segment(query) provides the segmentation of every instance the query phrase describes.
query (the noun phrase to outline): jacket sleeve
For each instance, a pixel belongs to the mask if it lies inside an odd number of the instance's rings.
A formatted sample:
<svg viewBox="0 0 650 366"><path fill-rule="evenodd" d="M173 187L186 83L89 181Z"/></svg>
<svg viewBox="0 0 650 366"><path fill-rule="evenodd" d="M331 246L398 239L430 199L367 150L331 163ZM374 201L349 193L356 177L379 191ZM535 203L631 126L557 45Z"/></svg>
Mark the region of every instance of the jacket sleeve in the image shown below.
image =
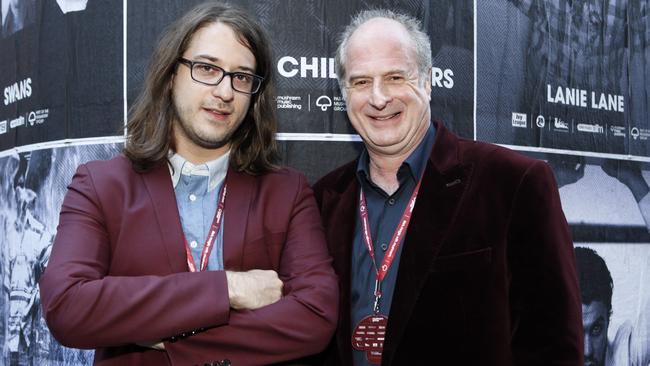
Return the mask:
<svg viewBox="0 0 650 366"><path fill-rule="evenodd" d="M516 365L583 365L583 340L581 303L572 241L562 209L559 195L552 171L548 165L541 161L536 161L528 167L519 184L515 196L509 233L509 262L512 270L511 287L512 347Z"/></svg>
<svg viewBox="0 0 650 366"><path fill-rule="evenodd" d="M40 283L42 302L46 321L56 339L66 346L81 348L98 348L150 342L175 337L178 341L165 343L168 355L174 364L200 364L228 358L232 361L249 360L263 364L294 359L317 352L325 346L335 328L337 296L336 278L331 267L312 193L304 181L296 192L286 240L278 271L285 284L285 296L277 303L255 311L234 311L229 308L225 271L184 272L149 275L110 276L116 242L121 242L111 230L107 230L106 215L96 191L93 176L83 165L74 177L61 209L60 222L50 262ZM137 273L147 273L146 269L138 269ZM146 260L136 262L146 266Z"/></svg>
<svg viewBox="0 0 650 366"><path fill-rule="evenodd" d="M334 332L338 315L338 285L327 250L318 212L312 192L301 173L293 202L286 202L292 206L290 222L278 272L284 283L284 296L280 301L260 309L241 311L231 310L229 324L212 328L202 333L165 345L172 362L199 363L227 358L234 364L269 364L296 359L320 352L327 346ZM207 355L215 356L206 360Z"/></svg>
<svg viewBox="0 0 650 366"><path fill-rule="evenodd" d="M105 213L96 192L92 177L87 167L82 165L78 169L69 187L61 208L59 225L49 262L39 284L44 317L53 336L65 346L79 348L94 348L123 345L160 339L176 334L179 329L191 329L227 323L230 314L225 272L191 272L125 276L110 275L116 238L112 238L107 229ZM198 294L211 300L213 305L208 311L192 300ZM186 314L195 313L199 316L169 316L180 308L184 309ZM133 262L133 266L147 266L147 257ZM134 272L143 273L143 268L134 268ZM129 241L122 238L122 245L128 245ZM157 253L152 253L151 260L156 260Z"/></svg>

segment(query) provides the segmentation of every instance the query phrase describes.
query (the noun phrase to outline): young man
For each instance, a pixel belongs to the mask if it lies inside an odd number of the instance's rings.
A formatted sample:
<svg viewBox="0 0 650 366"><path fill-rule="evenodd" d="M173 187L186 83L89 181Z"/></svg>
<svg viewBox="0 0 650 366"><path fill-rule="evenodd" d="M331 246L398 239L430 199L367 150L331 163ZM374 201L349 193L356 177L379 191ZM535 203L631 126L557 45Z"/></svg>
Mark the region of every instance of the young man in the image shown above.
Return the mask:
<svg viewBox="0 0 650 366"><path fill-rule="evenodd" d="M92 162L79 167L65 198L51 258L40 285L45 318L54 336L67 347L96 348L95 363L103 365L188 365L230 361L235 365L259 365L294 360L323 350L334 331L337 307L337 285L312 192L301 174L274 166L276 155L271 55L265 33L249 15L233 7L210 2L194 8L168 29L155 50L144 89L132 111L124 154L106 162Z"/></svg>
<svg viewBox="0 0 650 366"><path fill-rule="evenodd" d="M403 365L426 364L455 365L582 365L581 307L571 240L552 172L546 164L493 145L457 138L439 122L430 122L431 62L430 40L415 19L388 11L378 10L361 12L345 30L336 57L337 72L351 122L366 146L358 159L325 176L315 186L331 254L342 285L338 332L328 356L331 365Z"/></svg>
<svg viewBox="0 0 650 366"><path fill-rule="evenodd" d="M650 334L650 317L648 313L650 302L645 298L638 319L634 322L627 320L616 329L612 341L608 340L608 333L612 308L613 281L609 270L603 258L595 251L589 248L581 247L576 247L575 252L582 302L584 337L584 366L622 366L647 365L650 361L650 346L647 341Z"/></svg>

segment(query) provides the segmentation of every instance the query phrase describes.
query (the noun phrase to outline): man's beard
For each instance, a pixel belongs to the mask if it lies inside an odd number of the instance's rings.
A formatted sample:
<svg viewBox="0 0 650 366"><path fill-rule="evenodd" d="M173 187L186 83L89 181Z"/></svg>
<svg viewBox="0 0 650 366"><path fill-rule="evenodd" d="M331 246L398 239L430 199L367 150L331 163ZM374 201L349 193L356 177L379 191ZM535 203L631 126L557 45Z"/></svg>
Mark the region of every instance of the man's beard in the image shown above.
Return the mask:
<svg viewBox="0 0 650 366"><path fill-rule="evenodd" d="M185 136L194 144L202 148L209 149L218 149L228 144L231 140L233 135L238 127L228 132L224 135L220 137L216 136L203 136L193 128L192 124L182 117L188 113L180 113L174 102L173 107L174 118L176 122L174 128L180 128Z"/></svg>

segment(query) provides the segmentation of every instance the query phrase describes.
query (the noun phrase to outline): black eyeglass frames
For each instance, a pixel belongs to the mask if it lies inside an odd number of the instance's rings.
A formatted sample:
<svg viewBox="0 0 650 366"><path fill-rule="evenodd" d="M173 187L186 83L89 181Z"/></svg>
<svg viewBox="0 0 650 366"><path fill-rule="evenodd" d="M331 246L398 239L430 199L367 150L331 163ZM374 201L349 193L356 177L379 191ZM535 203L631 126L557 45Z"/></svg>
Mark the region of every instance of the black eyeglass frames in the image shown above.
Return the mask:
<svg viewBox="0 0 650 366"><path fill-rule="evenodd" d="M231 87L238 92L249 94L254 94L258 92L264 79L263 77L249 73L239 72L229 72L218 66L209 63L189 60L181 57L178 62L189 67L191 72L191 77L193 80L206 85L215 86L219 84L226 76L230 76L231 83Z"/></svg>

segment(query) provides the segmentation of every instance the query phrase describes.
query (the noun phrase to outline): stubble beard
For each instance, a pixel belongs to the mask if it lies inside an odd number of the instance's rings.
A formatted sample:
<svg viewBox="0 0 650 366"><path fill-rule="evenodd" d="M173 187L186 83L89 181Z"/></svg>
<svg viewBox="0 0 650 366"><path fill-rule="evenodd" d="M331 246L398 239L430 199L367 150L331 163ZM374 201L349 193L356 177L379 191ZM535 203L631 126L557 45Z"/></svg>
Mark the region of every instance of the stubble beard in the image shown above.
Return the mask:
<svg viewBox="0 0 650 366"><path fill-rule="evenodd" d="M173 106L175 119L174 128L180 128L179 132L183 135L192 143L204 149L218 149L230 143L233 135L239 125L230 130L226 131L224 135L219 135L218 133L212 134L202 131L198 128L194 128L193 124L188 119L189 113L180 108L174 102Z"/></svg>

